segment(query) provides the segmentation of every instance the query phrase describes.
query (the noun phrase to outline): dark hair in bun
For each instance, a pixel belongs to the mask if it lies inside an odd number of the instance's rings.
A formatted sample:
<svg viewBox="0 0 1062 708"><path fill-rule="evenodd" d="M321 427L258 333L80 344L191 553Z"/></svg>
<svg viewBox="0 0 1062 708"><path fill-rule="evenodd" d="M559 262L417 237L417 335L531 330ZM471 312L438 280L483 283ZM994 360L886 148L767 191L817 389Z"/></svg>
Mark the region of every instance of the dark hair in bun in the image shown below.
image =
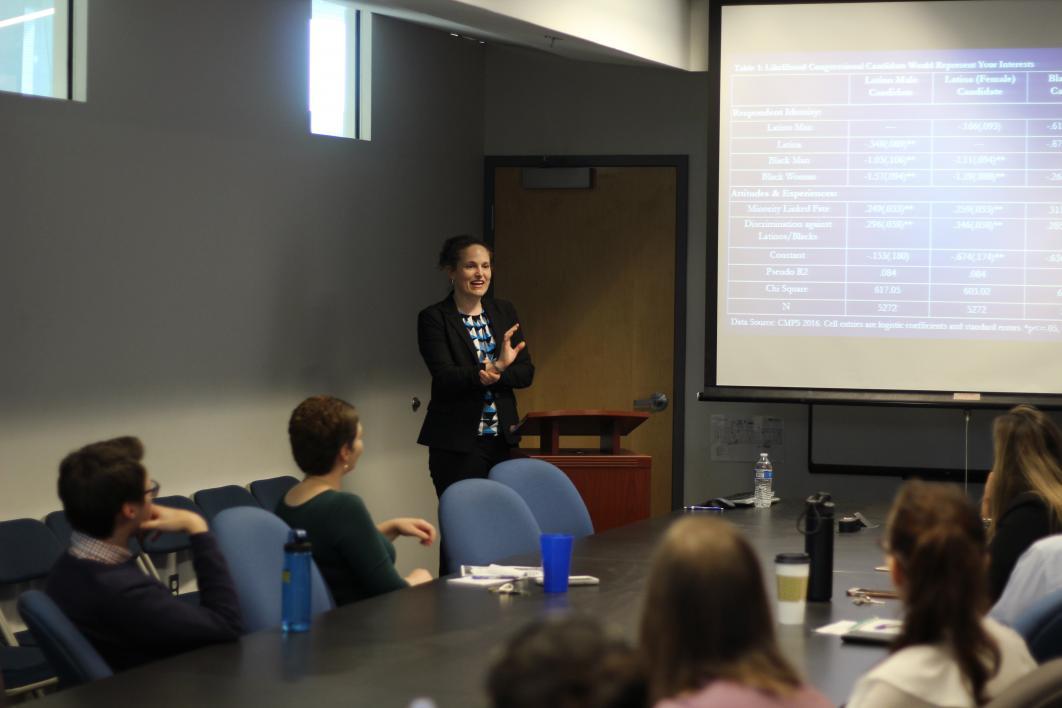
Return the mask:
<svg viewBox="0 0 1062 708"><path fill-rule="evenodd" d="M457 235L449 238L445 241L439 254L438 265L439 269L452 269L457 267L460 261L462 252L467 248L471 246L481 246L487 250L489 254L493 257L493 252L490 246L480 239L467 235Z"/></svg>

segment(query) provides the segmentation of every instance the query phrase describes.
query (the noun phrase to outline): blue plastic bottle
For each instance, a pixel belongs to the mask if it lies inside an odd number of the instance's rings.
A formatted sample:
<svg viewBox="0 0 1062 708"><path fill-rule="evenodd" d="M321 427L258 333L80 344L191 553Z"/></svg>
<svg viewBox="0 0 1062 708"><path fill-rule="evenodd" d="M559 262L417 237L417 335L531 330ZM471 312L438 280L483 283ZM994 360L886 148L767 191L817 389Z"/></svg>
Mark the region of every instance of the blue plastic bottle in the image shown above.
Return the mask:
<svg viewBox="0 0 1062 708"><path fill-rule="evenodd" d="M309 630L311 617L311 545L305 531L301 529L291 529L288 540L284 547L284 566L282 576L282 629L286 632L304 632Z"/></svg>

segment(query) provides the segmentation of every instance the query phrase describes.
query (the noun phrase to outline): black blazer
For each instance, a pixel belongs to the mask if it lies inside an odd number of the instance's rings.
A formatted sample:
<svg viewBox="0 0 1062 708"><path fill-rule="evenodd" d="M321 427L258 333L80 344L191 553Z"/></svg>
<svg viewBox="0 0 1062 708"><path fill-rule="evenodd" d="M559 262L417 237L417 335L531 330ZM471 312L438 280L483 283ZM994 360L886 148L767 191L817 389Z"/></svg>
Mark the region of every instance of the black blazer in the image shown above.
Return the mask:
<svg viewBox="0 0 1062 708"><path fill-rule="evenodd" d="M418 440L419 444L450 451L467 452L475 446L482 411L484 388L479 379L480 363L452 295L421 311L418 316L418 344L420 352L432 376L431 398ZM510 446L516 445L519 438L509 429L519 421L513 389L531 386L535 370L526 346L491 388L495 396L501 434ZM507 301L484 297L482 305L499 348L504 333L519 321L515 308ZM511 339L514 346L524 339L519 329Z"/></svg>
<svg viewBox="0 0 1062 708"><path fill-rule="evenodd" d="M989 576L992 603L999 599L1019 558L1033 543L1055 532L1049 508L1040 496L1033 492L1025 492L1016 495L1002 512L1000 519L996 520L996 527L994 535L989 544Z"/></svg>

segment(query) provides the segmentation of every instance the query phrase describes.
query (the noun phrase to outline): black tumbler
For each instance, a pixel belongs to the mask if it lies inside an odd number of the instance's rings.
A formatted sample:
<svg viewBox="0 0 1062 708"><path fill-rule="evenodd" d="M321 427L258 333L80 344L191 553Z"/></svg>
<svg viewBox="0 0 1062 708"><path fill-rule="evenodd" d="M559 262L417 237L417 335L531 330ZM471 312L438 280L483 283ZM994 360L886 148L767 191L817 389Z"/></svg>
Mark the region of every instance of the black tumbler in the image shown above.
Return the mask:
<svg viewBox="0 0 1062 708"><path fill-rule="evenodd" d="M834 506L829 493L821 492L807 498L804 515L805 549L810 558L810 569L807 594L807 601L829 601L832 596L832 579L835 523Z"/></svg>

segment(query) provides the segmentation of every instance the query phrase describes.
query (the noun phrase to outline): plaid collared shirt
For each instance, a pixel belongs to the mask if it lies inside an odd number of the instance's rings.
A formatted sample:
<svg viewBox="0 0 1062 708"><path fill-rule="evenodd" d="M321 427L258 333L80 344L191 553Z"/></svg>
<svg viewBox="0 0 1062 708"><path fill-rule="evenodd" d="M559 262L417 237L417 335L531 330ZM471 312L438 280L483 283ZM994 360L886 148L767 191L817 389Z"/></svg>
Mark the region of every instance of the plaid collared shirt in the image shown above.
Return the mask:
<svg viewBox="0 0 1062 708"><path fill-rule="evenodd" d="M108 565L117 565L125 562L132 558L132 554L129 550L90 536L75 530L71 534L70 554L77 558L99 562Z"/></svg>

